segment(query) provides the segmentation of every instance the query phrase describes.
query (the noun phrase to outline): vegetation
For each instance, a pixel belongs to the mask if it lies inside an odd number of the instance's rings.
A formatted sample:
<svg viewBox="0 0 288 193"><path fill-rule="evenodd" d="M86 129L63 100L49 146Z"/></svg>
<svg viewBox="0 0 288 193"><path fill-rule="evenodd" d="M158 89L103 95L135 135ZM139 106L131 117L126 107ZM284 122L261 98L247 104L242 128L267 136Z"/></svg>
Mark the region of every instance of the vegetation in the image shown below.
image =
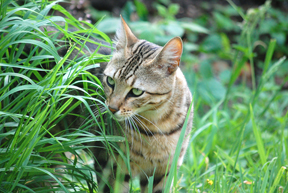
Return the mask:
<svg viewBox="0 0 288 193"><path fill-rule="evenodd" d="M92 193L97 187L93 163L87 164L85 160L92 161L88 154L83 154L83 149L87 149L87 142L110 140L108 141L119 140L119 137L112 137L92 134L88 129L90 124L103 125L97 118L98 112L103 106L103 98L99 80L87 70L97 67L99 62L105 61L109 59L95 53L90 56L75 56L73 60L68 59L74 49L80 53L84 51L86 40L99 45L99 43L89 40L89 36L97 36L111 42L107 36L96 29L95 26L79 22L68 13L56 2L51 3L35 1L20 6L13 1L2 1L1 5L0 40L0 119L0 185L0 192L51 192L46 186L53 188L53 191L60 191L68 192L84 190ZM79 128L64 128L60 131L52 131L56 125L81 103L91 112L91 117ZM60 57L57 51L61 46L65 38L71 41L71 46L64 56ZM52 33L40 28L52 25L66 35L61 39L55 39L60 33ZM47 15L51 8L61 12L68 18ZM68 24L79 30L72 33L67 31ZM64 28L58 24L65 22ZM72 156L65 157L69 151ZM84 29L83 24L90 26Z"/></svg>
<svg viewBox="0 0 288 193"><path fill-rule="evenodd" d="M288 126L288 93L284 85L288 80L287 54L286 39L288 32L287 14L270 7L269 2L260 7L245 11L229 0L230 6L216 6L211 15L204 14L193 21L189 19L175 19L179 8L178 4L168 5L169 1L163 0L155 5L159 15L157 22L152 23L148 22L148 13L144 4L137 0L126 4L122 11L122 15L128 22L131 14L137 14L140 21L128 23L139 37L162 45L173 36L184 36L184 51L182 59L182 67L193 95L194 107L194 125L185 161L180 170L169 173L169 181L174 175L173 192L288 192ZM53 191L76 192L96 192L97 185L88 142L97 141L105 141L110 142L124 140L120 137L105 134L105 124L101 116L104 110L103 97L99 80L88 71L99 63L110 58L92 52L90 56L80 55L71 60L70 55L75 49L81 53L86 49L85 42L98 43L91 40L91 36L99 38L111 43L107 34L114 32L118 18L106 17L93 25L84 21L78 21L56 2L40 1L32 1L20 6L14 1L0 0L0 107L0 192L48 192ZM80 128L67 128L59 132L52 132L53 128L79 105L84 105L92 115ZM70 48L63 57L58 54L57 50L61 49L64 40L70 41ZM48 25L56 27L65 37L58 39L56 34L42 29ZM88 130L92 123L103 130L96 135ZM132 184L134 192L139 192L139 185L136 179ZM77 29L74 33L67 32L68 26L72 26ZM97 19L101 13L94 9L92 16ZM60 11L65 17L53 16L54 11ZM203 4L203 10L209 5ZM153 180L149 180L150 188ZM27 51L27 44L31 45Z"/></svg>

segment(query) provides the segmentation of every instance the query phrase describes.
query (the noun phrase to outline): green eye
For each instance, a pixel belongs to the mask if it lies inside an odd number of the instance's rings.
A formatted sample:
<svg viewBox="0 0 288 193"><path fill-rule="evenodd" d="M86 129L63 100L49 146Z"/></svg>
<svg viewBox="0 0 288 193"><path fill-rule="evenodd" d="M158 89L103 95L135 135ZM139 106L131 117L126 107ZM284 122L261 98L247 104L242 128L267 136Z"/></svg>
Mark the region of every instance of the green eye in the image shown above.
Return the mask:
<svg viewBox="0 0 288 193"><path fill-rule="evenodd" d="M138 96L142 95L142 94L145 92L136 88L133 88L132 91L133 95Z"/></svg>
<svg viewBox="0 0 288 193"><path fill-rule="evenodd" d="M107 79L107 83L110 87L114 87L115 83L115 82L112 78L108 76Z"/></svg>

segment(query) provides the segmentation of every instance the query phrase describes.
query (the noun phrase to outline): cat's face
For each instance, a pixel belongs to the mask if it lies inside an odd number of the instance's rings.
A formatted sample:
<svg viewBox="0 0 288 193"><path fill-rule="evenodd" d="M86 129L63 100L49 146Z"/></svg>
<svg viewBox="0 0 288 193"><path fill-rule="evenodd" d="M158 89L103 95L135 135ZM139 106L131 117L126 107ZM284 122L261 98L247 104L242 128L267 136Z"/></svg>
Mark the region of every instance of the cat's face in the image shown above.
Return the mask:
<svg viewBox="0 0 288 193"><path fill-rule="evenodd" d="M106 103L110 110L119 121L124 120L134 115L156 110L172 96L175 80L175 73L178 68L179 63L182 52L182 42L180 38L175 38L169 41L163 48L147 41L143 40L139 40L134 36L124 20L122 20L122 31L118 32L118 42L112 58L108 64L104 72L103 83L104 90L107 98Z"/></svg>

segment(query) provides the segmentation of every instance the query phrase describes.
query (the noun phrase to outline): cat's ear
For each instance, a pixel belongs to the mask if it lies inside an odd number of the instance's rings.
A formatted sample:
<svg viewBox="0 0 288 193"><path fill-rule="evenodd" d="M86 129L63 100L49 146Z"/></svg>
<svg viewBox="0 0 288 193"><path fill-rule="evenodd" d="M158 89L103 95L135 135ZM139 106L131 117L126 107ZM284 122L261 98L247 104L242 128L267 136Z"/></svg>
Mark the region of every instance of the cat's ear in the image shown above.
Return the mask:
<svg viewBox="0 0 288 193"><path fill-rule="evenodd" d="M156 57L154 62L155 62L158 67L162 69L162 68L167 69L167 73L170 74L171 74L176 71L180 63L180 59L182 54L183 49L183 45L182 41L180 37L176 37L172 39L162 48L162 49L158 55Z"/></svg>
<svg viewBox="0 0 288 193"><path fill-rule="evenodd" d="M137 37L133 34L131 30L121 15L120 16L121 20L121 24L120 28L117 32L116 35L118 43L117 42L117 47L123 47L121 48L129 47L134 44L138 41Z"/></svg>

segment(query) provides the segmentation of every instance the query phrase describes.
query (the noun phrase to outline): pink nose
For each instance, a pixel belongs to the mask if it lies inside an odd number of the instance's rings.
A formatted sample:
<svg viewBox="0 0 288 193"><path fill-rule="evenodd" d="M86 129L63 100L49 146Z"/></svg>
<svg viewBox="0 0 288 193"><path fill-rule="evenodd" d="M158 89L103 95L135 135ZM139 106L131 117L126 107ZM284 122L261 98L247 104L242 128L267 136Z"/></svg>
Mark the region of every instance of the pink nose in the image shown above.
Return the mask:
<svg viewBox="0 0 288 193"><path fill-rule="evenodd" d="M109 109L113 114L117 112L119 109L116 109L109 106L108 109L109 107Z"/></svg>

